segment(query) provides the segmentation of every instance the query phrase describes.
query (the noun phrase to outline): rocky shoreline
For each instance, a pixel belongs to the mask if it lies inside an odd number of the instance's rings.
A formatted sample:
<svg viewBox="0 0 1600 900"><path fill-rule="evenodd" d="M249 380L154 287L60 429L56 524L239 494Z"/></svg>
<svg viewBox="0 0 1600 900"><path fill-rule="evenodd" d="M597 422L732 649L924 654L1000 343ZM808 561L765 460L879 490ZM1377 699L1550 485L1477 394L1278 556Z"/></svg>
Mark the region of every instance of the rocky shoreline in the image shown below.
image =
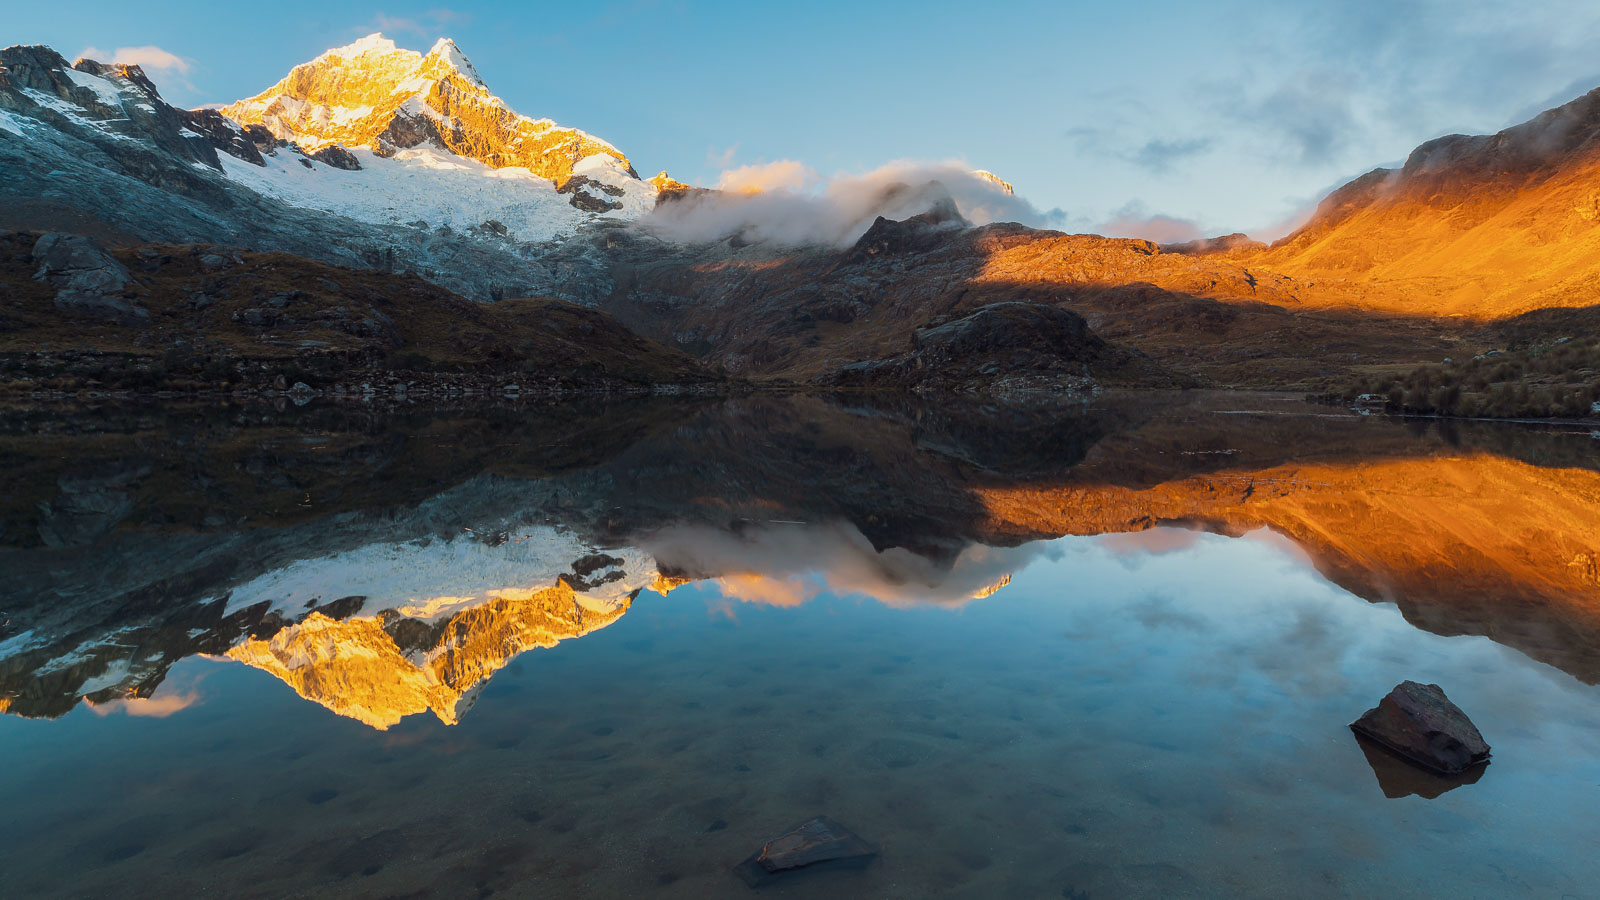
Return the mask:
<svg viewBox="0 0 1600 900"><path fill-rule="evenodd" d="M211 386L183 389L160 387L145 389L87 387L72 389L35 387L28 381L0 382L0 399L39 401L130 400L285 400L300 405L316 400L339 402L490 400L512 402L520 400L593 395L614 396L710 396L752 390L750 385L730 381L642 384L618 381L572 381L553 376L524 377L475 373L444 373L370 370L354 372L336 382L317 388L303 381L290 382L281 374L261 383L244 386Z"/></svg>

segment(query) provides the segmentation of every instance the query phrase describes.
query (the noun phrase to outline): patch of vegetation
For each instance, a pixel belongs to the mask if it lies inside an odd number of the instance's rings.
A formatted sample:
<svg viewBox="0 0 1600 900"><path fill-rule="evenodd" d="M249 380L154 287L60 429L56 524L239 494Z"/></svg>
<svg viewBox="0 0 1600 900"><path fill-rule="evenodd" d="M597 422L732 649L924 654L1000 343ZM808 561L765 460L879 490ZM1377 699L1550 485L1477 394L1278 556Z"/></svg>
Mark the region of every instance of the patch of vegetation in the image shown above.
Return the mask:
<svg viewBox="0 0 1600 900"><path fill-rule="evenodd" d="M1534 342L1514 351L1489 351L1472 358L1418 367L1404 374L1361 376L1323 394L1322 399L1378 407L1390 412L1470 417L1513 418L1600 418L1600 338L1563 338Z"/></svg>

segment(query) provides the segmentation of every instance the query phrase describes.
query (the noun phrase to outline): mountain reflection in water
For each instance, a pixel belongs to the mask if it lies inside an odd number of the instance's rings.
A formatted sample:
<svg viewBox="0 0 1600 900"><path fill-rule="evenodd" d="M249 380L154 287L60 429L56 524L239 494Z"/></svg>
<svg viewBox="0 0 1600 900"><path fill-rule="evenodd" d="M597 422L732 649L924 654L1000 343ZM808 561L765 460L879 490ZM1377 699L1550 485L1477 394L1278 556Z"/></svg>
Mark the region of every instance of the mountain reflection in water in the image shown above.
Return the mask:
<svg viewBox="0 0 1600 900"><path fill-rule="evenodd" d="M29 717L57 717L77 705L151 697L175 661L197 654L223 656L270 672L308 699L380 729L423 710L454 724L493 674L522 651L579 637L616 621L642 591L708 580L728 599L794 606L821 592L864 595L892 605L965 602L995 593L1053 537L1122 534L1125 549L1164 524L1237 536L1263 527L1292 540L1324 576L1367 600L1396 603L1412 624L1442 635L1482 634L1594 684L1600 673L1600 441L1557 429L1369 419L1283 399L1198 394L1105 400L1063 413L974 406L871 406L811 398L737 400L708 404L641 402L462 415L331 410L111 410L109 427L16 420L4 436L4 630L0 632L0 710Z"/></svg>
<svg viewBox="0 0 1600 900"><path fill-rule="evenodd" d="M1593 812L1600 775L1599 441L1569 428L1370 419L1281 397L1198 394L1104 398L1065 410L871 404L861 397L643 401L441 413L341 408L121 408L0 417L0 798L0 870L17 896L363 895L749 897L729 868L793 823L826 813L881 849L867 868L778 880L762 893L883 897L1583 895L1600 877ZM1494 745L1494 764L1455 781L1426 776L1353 738L1346 724L1404 678L1441 683Z"/></svg>

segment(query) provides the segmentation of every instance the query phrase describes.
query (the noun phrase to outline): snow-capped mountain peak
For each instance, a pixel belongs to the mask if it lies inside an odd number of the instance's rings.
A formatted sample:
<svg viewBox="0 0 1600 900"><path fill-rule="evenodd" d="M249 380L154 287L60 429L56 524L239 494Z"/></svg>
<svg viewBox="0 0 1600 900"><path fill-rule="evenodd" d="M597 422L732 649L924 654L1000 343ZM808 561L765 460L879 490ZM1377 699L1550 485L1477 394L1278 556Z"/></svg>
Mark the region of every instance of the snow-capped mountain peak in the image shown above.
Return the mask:
<svg viewBox="0 0 1600 900"><path fill-rule="evenodd" d="M284 79L260 94L225 107L223 113L241 124L262 124L276 137L312 150L335 142L348 147L369 147L384 156L427 143L496 168L520 166L562 185L580 161L596 154L610 155L632 173L631 163L614 145L579 130L519 114L493 94L455 42L443 37L425 54L399 48L380 34L373 34L295 67Z"/></svg>
<svg viewBox="0 0 1600 900"><path fill-rule="evenodd" d="M521 115L492 92L462 50L449 38L440 38L425 54L402 48L377 32L294 67L284 79L260 94L223 108L220 113L242 126L264 128L275 141L293 144L319 161L343 162L335 168L306 164L293 152L270 152L259 166L240 166L224 159L229 176L253 189L297 205L336 212L379 224L425 224L465 230L482 226L525 242L569 232L594 215L631 219L655 207L656 187L639 179L625 155L613 145L580 130Z"/></svg>
<svg viewBox="0 0 1600 900"><path fill-rule="evenodd" d="M487 90L487 85L453 40L446 38L439 38L424 59L424 71L447 67L455 73L483 90Z"/></svg>

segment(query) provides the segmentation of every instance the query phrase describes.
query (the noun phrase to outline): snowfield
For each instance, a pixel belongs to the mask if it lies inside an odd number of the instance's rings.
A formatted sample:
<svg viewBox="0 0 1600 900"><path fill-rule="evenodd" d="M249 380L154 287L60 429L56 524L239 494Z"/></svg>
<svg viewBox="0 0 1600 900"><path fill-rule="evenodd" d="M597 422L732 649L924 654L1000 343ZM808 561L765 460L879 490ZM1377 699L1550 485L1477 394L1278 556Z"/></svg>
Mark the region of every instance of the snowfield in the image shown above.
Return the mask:
<svg viewBox="0 0 1600 900"><path fill-rule="evenodd" d="M286 147L264 156L265 169L220 153L226 175L234 182L294 206L331 212L373 224L406 225L421 221L431 228L443 225L459 231L493 220L502 223L517 241L541 241L572 232L581 224L598 216L573 207L551 181L521 167L496 168L437 148L417 147L383 158L368 148L352 149L362 169L350 172L308 159ZM634 219L653 209L657 193L652 185L629 176L619 161L603 153L581 159L573 172L622 189L621 197L590 193L623 204L622 208L597 215L605 218Z"/></svg>

